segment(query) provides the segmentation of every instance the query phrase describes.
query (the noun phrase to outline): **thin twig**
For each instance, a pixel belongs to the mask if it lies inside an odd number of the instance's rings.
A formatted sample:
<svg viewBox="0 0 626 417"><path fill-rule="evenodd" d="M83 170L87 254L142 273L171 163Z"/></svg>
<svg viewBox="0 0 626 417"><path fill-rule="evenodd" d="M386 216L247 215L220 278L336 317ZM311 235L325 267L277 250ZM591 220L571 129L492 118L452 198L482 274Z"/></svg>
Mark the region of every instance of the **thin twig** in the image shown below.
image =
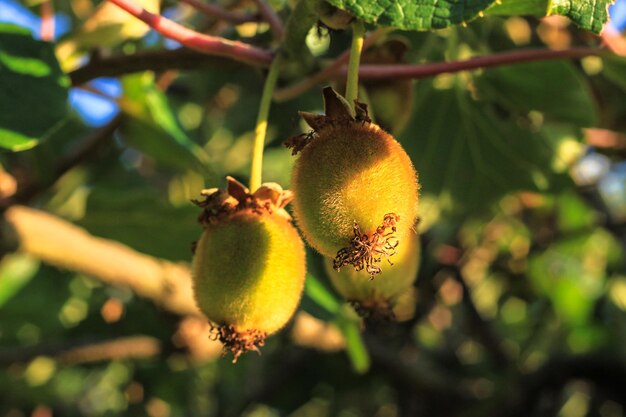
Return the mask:
<svg viewBox="0 0 626 417"><path fill-rule="evenodd" d="M228 57L235 60L248 63L255 65L269 65L272 59L273 55L270 51L252 46L243 42L233 41L223 38L202 34L187 28L162 16L151 13L139 6L131 0L108 0L132 15L143 21L152 28L166 37L176 41L190 48L207 54Z"/></svg>
<svg viewBox="0 0 626 417"><path fill-rule="evenodd" d="M414 64L374 65L361 65L360 73L361 79L416 79L429 77L445 73L452 73L482 68L487 68L518 63L573 58L581 58L609 53L606 49L594 47L577 47L563 50L535 49L517 50L492 54L459 61L436 63ZM341 73L345 75L346 69L342 68Z"/></svg>
<svg viewBox="0 0 626 417"><path fill-rule="evenodd" d="M234 12L227 10L217 5L203 2L198 0L180 0L180 2L187 4L208 16L237 25L250 22L257 22L261 20L261 15L258 13L251 14Z"/></svg>
<svg viewBox="0 0 626 417"><path fill-rule="evenodd" d="M284 26L282 21L278 15L274 11L270 5L264 0L255 0L260 13L263 17L265 21L269 24L270 28L274 35L277 41L281 41L284 35Z"/></svg>
<svg viewBox="0 0 626 417"><path fill-rule="evenodd" d="M564 50L536 49L518 50L493 54L461 61L415 64L389 64L385 65L365 64L360 66L359 75L360 79L417 79L430 77L445 73L452 73L482 68L495 67L517 63L572 58L579 58L610 53L603 48L578 47ZM294 98L323 82L337 76L345 77L347 73L346 63L349 55L346 51L330 65L316 74L293 85L277 90L274 95L275 100L281 102ZM367 43L371 36L365 40L364 49L372 43Z"/></svg>
<svg viewBox="0 0 626 417"><path fill-rule="evenodd" d="M69 74L73 86L77 86L100 77L111 77L149 70L158 72L174 69L184 70L197 69L220 69L228 73L243 65L239 62L227 58L207 55L187 48L180 48L175 50L142 51L131 55L122 55L105 58L96 58ZM264 63L259 65L266 66Z"/></svg>

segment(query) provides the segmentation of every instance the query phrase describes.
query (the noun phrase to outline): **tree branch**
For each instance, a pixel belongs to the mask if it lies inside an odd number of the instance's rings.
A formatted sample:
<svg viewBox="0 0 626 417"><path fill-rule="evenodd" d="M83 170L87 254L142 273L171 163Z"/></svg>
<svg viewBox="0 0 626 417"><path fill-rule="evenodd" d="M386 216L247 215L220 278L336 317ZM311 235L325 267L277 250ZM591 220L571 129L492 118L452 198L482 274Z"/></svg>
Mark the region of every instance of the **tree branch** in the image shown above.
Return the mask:
<svg viewBox="0 0 626 417"><path fill-rule="evenodd" d="M206 320L198 308L193 295L191 273L188 265L175 263L145 255L117 242L93 236L81 228L45 212L14 204L4 212L4 222L0 225L1 249L5 251L19 250L56 267L83 273L109 285L126 287L138 295L148 299L171 313L183 316L195 316ZM336 327L331 328L324 323L320 326L319 320L299 312L294 319L294 342L301 346L324 350L337 350L345 345ZM316 339L305 336L312 332L318 335Z"/></svg>
<svg viewBox="0 0 626 417"><path fill-rule="evenodd" d="M157 356L162 350L160 341L154 337L146 336L130 336L104 341L95 342L91 341L75 343L54 345L0 349L0 365L5 366L17 362L27 362L38 356L52 356L61 363L65 365L97 362L101 361L144 358Z"/></svg>
<svg viewBox="0 0 626 417"><path fill-rule="evenodd" d="M242 42L228 40L223 38L202 34L187 28L162 16L151 13L136 4L130 0L107 0L146 23L152 28L166 37L176 41L190 48L207 54L228 57L235 60L255 65L269 65L273 55L270 51L252 46Z"/></svg>
<svg viewBox="0 0 626 417"><path fill-rule="evenodd" d="M241 67L242 63L226 58L209 55L185 48L181 48L174 50L144 51L129 55L123 55L106 58L95 58L85 65L73 71L69 75L73 86L77 86L100 77L113 77L138 72L150 70L158 72L175 69L183 70L200 69L219 69L227 72ZM268 66L263 63L259 66Z"/></svg>
<svg viewBox="0 0 626 417"><path fill-rule="evenodd" d="M487 68L526 62L541 61L572 58L581 58L600 55L608 53L607 49L586 47L577 47L563 50L535 49L517 50L492 54L459 61L436 63L414 64L376 65L361 65L360 76L364 79L417 79L429 77L445 73L452 73L482 68ZM342 75L346 75L346 69L342 67Z"/></svg>
<svg viewBox="0 0 626 417"><path fill-rule="evenodd" d="M171 312L182 315L200 315L193 297L190 272L186 266L154 258L137 252L119 243L92 236L82 229L47 213L26 207L17 205L9 208L5 213L6 222L1 230L4 244L10 243L9 249L18 249L54 266L80 272L98 279L107 284L127 287L140 296L150 299Z"/></svg>
<svg viewBox="0 0 626 417"><path fill-rule="evenodd" d="M563 50L537 49L517 50L493 54L459 61L415 64L391 64L387 65L365 64L360 66L359 75L360 79L417 79L430 77L445 73L452 73L482 68L486 68L525 62L540 61L573 58L579 58L610 53L605 48L587 48L579 47ZM349 53L345 52L341 55L331 65L310 77L290 86L276 90L274 97L277 102L285 101L296 97L328 79L339 76L345 77L347 73L346 65ZM366 46L370 45L367 38L365 42Z"/></svg>

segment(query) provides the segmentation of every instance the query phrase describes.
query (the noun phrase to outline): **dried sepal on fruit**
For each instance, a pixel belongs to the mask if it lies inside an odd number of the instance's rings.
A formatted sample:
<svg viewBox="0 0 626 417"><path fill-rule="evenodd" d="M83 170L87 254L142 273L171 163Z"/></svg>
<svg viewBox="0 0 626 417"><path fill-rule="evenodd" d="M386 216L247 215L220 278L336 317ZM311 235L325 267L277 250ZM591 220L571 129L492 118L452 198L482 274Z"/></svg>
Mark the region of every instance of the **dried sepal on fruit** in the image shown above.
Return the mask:
<svg viewBox="0 0 626 417"><path fill-rule="evenodd" d="M416 234L412 233L406 239L405 244L398 248L397 254L393 257L393 265L386 268L381 277L373 280L369 279L367 271L363 270L357 271L351 268L344 268L337 272L331 259L326 259L324 265L328 276L333 286L353 307L360 316L368 319L401 321L410 318L414 291L413 284L416 278L420 260L420 251L419 240Z"/></svg>
<svg viewBox="0 0 626 417"><path fill-rule="evenodd" d="M264 344L265 337L277 331L289 321L296 309L302 293L305 274L305 254L303 244L285 208L292 198L292 194L273 183L265 183L254 193L229 176L227 189L210 189L202 191L203 199L193 202L203 209L198 219L205 230L194 246L193 277L195 299L200 309L213 324L212 336L223 343L225 352L232 352L235 362L242 353L257 349Z"/></svg>
<svg viewBox="0 0 626 417"><path fill-rule="evenodd" d="M325 115L299 112L313 131L289 139L286 144L294 154L299 154L292 173L292 188L294 192L294 212L296 220L307 242L321 254L335 259L335 268L351 265L357 270L365 270L372 277L381 272L383 261L392 256L409 233L414 233L414 224L417 216L418 190L417 174L409 157L396 140L369 119L366 104L355 102L354 112L347 102L331 88L324 88Z"/></svg>

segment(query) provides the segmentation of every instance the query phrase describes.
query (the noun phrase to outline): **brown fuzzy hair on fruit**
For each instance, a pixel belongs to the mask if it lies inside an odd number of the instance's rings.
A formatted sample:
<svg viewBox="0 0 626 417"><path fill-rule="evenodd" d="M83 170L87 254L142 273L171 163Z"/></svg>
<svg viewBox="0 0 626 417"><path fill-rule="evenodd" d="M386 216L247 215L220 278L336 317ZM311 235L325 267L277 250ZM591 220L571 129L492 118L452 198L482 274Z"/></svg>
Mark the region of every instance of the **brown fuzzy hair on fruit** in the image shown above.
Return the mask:
<svg viewBox="0 0 626 417"><path fill-rule="evenodd" d="M229 176L227 190L212 189L203 191L204 200L194 202L203 209L198 219L205 229L194 247L193 274L194 294L198 306L213 325L213 336L223 343L225 351L230 351L234 356L234 363L243 352L257 349L264 344L265 337L282 328L294 314L302 294L305 274L305 254L303 244L284 207L292 198L291 192L283 191L279 184L263 184L253 195L245 187Z"/></svg>
<svg viewBox="0 0 626 417"><path fill-rule="evenodd" d="M326 258L324 265L328 276L333 286L355 309L359 315L365 318L389 320L401 320L409 318L405 312L407 306L403 302L409 295L409 300L413 292L413 284L416 278L420 260L420 251L419 240L416 234L409 234L404 245L399 247L396 254L393 258L393 265L386 267L384 272L378 279L369 279L366 270L356 271L351 268L344 268L340 271L334 270L332 260Z"/></svg>
<svg viewBox="0 0 626 417"><path fill-rule="evenodd" d="M334 268L339 269L346 265L352 265L357 270L365 269L371 277L382 271L381 261L393 255L396 249L410 233L414 233L414 225L417 217L418 187L417 175L410 159L402 147L392 136L370 121L364 104L357 102L355 115L347 102L328 86L324 91L326 115L299 112L314 131L288 139L286 145L295 154L300 153L293 170L291 183L294 194L294 212L296 220L307 242L321 254L335 259Z"/></svg>

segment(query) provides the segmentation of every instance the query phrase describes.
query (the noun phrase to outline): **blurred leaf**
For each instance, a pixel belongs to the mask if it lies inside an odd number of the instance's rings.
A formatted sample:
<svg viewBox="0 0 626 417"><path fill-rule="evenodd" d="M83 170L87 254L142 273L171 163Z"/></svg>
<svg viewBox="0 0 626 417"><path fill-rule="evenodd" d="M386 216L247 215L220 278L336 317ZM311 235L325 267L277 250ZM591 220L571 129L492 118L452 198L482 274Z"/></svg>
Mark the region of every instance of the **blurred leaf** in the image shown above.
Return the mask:
<svg viewBox="0 0 626 417"><path fill-rule="evenodd" d="M607 264L619 249L614 239L604 230L597 229L588 233L564 239L552 245L544 252L530 259L529 266L529 276L534 286L540 294L547 296L551 301L558 316L569 325L578 326L585 324L589 319L596 301L601 294L605 286Z"/></svg>
<svg viewBox="0 0 626 417"><path fill-rule="evenodd" d="M519 112L525 116L532 111L540 112L546 121L569 123L581 127L587 127L594 126L597 122L597 110L595 102L588 84L582 75L571 63L563 61L535 62L497 68L487 71L481 76L477 78L477 85L480 92L510 110Z"/></svg>
<svg viewBox="0 0 626 417"><path fill-rule="evenodd" d="M606 56L603 60L603 74L612 82L619 86L622 90L626 92L626 57L612 56Z"/></svg>
<svg viewBox="0 0 626 417"><path fill-rule="evenodd" d="M439 83L422 82L418 85L416 93L417 104L412 124L400 139L412 158L419 175L423 194L437 197L440 210L465 214L488 207L495 200L515 190L540 191L558 187L560 178L553 173L552 164L555 157L555 144L547 142L541 135L519 127L513 120L502 119L488 103L477 102L456 78L447 78Z"/></svg>
<svg viewBox="0 0 626 417"><path fill-rule="evenodd" d="M598 216L596 212L586 205L582 199L577 195L571 192L567 192L558 197L556 203L556 207L558 215L558 222L559 230L566 232L569 231L575 232L581 230L589 230L596 224Z"/></svg>
<svg viewBox="0 0 626 417"><path fill-rule="evenodd" d="M12 254L4 257L0 266L0 308L20 290L25 285L30 281L39 269L39 262L25 255L17 254Z"/></svg>
<svg viewBox="0 0 626 417"><path fill-rule="evenodd" d="M369 370L370 364L370 359L369 354L364 344L359 326L359 321L351 317L344 315L340 315L335 321L345 338L346 346L346 352L351 362L354 371L359 374L364 374Z"/></svg>
<svg viewBox="0 0 626 417"><path fill-rule="evenodd" d="M481 12L491 5L496 0L424 0L419 2L412 0L327 0L333 5L352 14L365 22L378 25L395 27L399 29L424 31L443 28L464 23L476 17Z"/></svg>
<svg viewBox="0 0 626 417"><path fill-rule="evenodd" d="M572 20L578 26L583 29L589 30L599 35L609 18L608 7L616 0L552 0L551 5L550 14L557 14L565 16Z"/></svg>
<svg viewBox="0 0 626 417"><path fill-rule="evenodd" d="M495 3L485 11L485 15L506 15L510 16L515 15L523 15L544 16L548 14L550 1L548 0L503 0Z"/></svg>
<svg viewBox="0 0 626 417"><path fill-rule="evenodd" d="M62 124L68 113L67 99L68 95L69 78L62 72L56 59L51 44L33 39L28 30L17 26L0 23L0 105L0 147L14 151L26 150L35 146L55 128Z"/></svg>
<svg viewBox="0 0 626 417"><path fill-rule="evenodd" d="M196 207L191 204L181 207L174 207L168 202L165 194L161 194L156 190L149 187L131 186L120 186L111 184L107 186L102 185L94 189L88 198L86 216L78 223L97 236L120 241L141 252L171 260L189 261L191 257L191 243L199 237L201 229L196 220L198 212Z"/></svg>
<svg viewBox="0 0 626 417"><path fill-rule="evenodd" d="M208 167L209 158L204 149L187 136L185 132L181 129L168 103L167 97L156 87L153 74L149 73L143 73L124 77L123 86L125 95L120 104L124 112L131 117L124 121L122 128L124 137L130 144L153 158L159 163L170 168L185 171L191 167L207 175L211 174Z"/></svg>
<svg viewBox="0 0 626 417"><path fill-rule="evenodd" d="M305 285L305 294L328 312L336 315L340 310L341 304L333 294L314 276L310 274L307 274Z"/></svg>
<svg viewBox="0 0 626 417"><path fill-rule="evenodd" d="M532 15L536 16L559 15L565 16L572 20L576 25L583 29L599 34L609 19L608 8L615 0L501 0L485 11L486 14L493 15Z"/></svg>

